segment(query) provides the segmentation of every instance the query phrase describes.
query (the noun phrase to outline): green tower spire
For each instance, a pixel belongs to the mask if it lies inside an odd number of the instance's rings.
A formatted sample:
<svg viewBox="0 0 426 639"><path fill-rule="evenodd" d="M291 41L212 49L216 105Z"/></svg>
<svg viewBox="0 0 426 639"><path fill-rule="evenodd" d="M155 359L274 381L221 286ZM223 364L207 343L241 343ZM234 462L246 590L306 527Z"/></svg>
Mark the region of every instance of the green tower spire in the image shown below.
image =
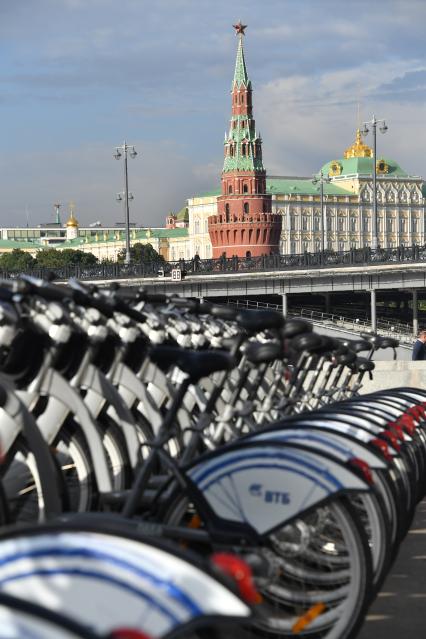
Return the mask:
<svg viewBox="0 0 426 639"><path fill-rule="evenodd" d="M240 22L234 26L236 34L239 39L236 60L234 76L232 87L232 113L229 131L224 140L225 154L223 169L224 173L237 171L250 172L264 172L262 157L262 141L256 131L252 108L252 89L251 82L248 77L243 48L243 37L246 26Z"/></svg>
<svg viewBox="0 0 426 639"><path fill-rule="evenodd" d="M239 34L239 40L236 61L234 77L232 86L234 87L235 85L239 88L242 86L248 87L251 83L248 77L245 61L244 54L242 34Z"/></svg>

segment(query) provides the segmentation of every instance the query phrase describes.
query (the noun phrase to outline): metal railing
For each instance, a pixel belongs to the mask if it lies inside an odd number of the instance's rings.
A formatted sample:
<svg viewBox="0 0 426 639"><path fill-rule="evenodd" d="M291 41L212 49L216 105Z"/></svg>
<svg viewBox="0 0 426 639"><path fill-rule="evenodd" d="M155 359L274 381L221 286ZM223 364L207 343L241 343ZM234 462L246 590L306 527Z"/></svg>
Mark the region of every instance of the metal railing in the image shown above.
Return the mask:
<svg viewBox="0 0 426 639"><path fill-rule="evenodd" d="M353 249L345 252L323 251L325 252L284 255L265 255L258 257L223 257L215 259L201 259L197 257L191 259L166 262L158 261L146 263L133 263L129 265L118 263L100 263L92 266L70 265L65 267L37 268L25 272L38 277L45 277L48 273L60 280L76 277L82 280L139 278L163 276L170 276L173 269L179 268L183 275L200 276L223 274L271 271L281 271L311 268L332 268L348 266L368 266L383 264L426 262L426 246L416 246L373 250L369 248ZM0 278L16 278L22 272L21 270L0 271Z"/></svg>
<svg viewBox="0 0 426 639"><path fill-rule="evenodd" d="M287 315L301 317L309 320L314 324L336 328L357 333L367 332L371 331L371 322L367 319L351 318L345 317L340 314L332 314L306 308L292 308ZM412 328L409 324L401 324L396 321L377 319L377 331L380 335L394 337L403 343L412 343L414 338ZM229 299L228 304L241 308L254 309L270 309L282 311L282 306L278 304L273 304L248 300L235 300Z"/></svg>

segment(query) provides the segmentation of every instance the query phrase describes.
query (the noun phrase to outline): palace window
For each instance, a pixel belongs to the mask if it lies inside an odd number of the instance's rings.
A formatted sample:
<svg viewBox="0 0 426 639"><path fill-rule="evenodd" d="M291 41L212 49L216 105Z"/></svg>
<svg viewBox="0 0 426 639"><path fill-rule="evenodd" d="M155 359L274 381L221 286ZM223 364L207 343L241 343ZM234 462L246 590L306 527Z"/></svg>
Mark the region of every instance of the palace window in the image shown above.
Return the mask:
<svg viewBox="0 0 426 639"><path fill-rule="evenodd" d="M418 222L417 218L413 218L412 221L412 231L413 233L417 233L418 231Z"/></svg>
<svg viewBox="0 0 426 639"><path fill-rule="evenodd" d="M313 220L313 230L315 231L319 231L320 229L320 217L316 216L315 216Z"/></svg>
<svg viewBox="0 0 426 639"><path fill-rule="evenodd" d="M294 215L290 215L290 230L293 230L293 232L296 228L296 219Z"/></svg>
<svg viewBox="0 0 426 639"><path fill-rule="evenodd" d="M340 217L338 219L338 231L344 231L345 223L345 222L344 218Z"/></svg>
<svg viewBox="0 0 426 639"><path fill-rule="evenodd" d="M406 222L405 218L400 218L399 223L399 229L400 233L405 233L406 231Z"/></svg>
<svg viewBox="0 0 426 639"><path fill-rule="evenodd" d="M305 215L303 215L302 218L302 230L306 231L308 228L308 217Z"/></svg>
<svg viewBox="0 0 426 639"><path fill-rule="evenodd" d="M343 241L339 241L338 246L338 251L343 252L344 250L344 243Z"/></svg>
<svg viewBox="0 0 426 639"><path fill-rule="evenodd" d="M307 241L303 241L302 244L302 252L307 252L308 250L308 243Z"/></svg>
<svg viewBox="0 0 426 639"><path fill-rule="evenodd" d="M319 252L321 250L320 246L320 242L319 240L315 240L314 245L314 250L315 252Z"/></svg>
<svg viewBox="0 0 426 639"><path fill-rule="evenodd" d="M296 252L296 243L295 241L291 241L290 244L290 252L291 254L295 254Z"/></svg>
<svg viewBox="0 0 426 639"><path fill-rule="evenodd" d="M350 220L350 228L351 232L355 232L357 229L357 220L355 217L351 217Z"/></svg>
<svg viewBox="0 0 426 639"><path fill-rule="evenodd" d="M194 233L197 234L199 233L199 220L195 220L194 225Z"/></svg>
<svg viewBox="0 0 426 639"><path fill-rule="evenodd" d="M388 217L386 226L387 232L392 232L394 227L393 223L393 219Z"/></svg>
<svg viewBox="0 0 426 639"><path fill-rule="evenodd" d="M331 231L332 229L332 218L328 216L327 217L327 231Z"/></svg>
<svg viewBox="0 0 426 639"><path fill-rule="evenodd" d="M369 230L369 219L367 218L363 218L363 230L364 232L368 232Z"/></svg>

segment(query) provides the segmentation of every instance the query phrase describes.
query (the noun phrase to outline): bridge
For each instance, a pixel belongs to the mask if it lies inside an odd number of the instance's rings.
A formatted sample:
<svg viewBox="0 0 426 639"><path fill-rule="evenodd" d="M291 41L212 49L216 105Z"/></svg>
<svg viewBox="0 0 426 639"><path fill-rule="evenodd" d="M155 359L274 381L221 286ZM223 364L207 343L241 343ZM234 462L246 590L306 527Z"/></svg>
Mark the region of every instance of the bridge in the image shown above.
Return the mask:
<svg viewBox="0 0 426 639"><path fill-rule="evenodd" d="M426 247L414 247L381 250L359 249L338 253L328 251L298 255L273 255L254 258L223 258L207 260L195 259L172 262L136 263L128 265L114 263L103 263L88 267L70 266L65 268L37 269L29 274L39 277L50 275L57 281L65 281L71 277L105 286L115 281L130 287L142 286L169 294L178 294L201 298L224 298L270 296L278 297L284 313L288 312L289 300L294 296L318 294L325 296L329 304L331 296L340 293L348 295L368 294L372 329L377 328L377 293L404 292L412 303L412 324L414 334L418 329L418 301L426 292ZM15 272L0 272L0 277L9 278L19 275ZM178 275L180 279L173 279L171 275Z"/></svg>

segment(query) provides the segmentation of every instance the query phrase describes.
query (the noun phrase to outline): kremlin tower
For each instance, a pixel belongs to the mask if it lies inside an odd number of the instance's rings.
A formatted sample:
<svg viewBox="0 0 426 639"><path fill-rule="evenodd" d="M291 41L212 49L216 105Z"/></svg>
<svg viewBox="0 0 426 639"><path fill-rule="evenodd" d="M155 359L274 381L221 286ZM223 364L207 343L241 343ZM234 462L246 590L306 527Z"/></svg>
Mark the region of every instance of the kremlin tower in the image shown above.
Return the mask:
<svg viewBox="0 0 426 639"><path fill-rule="evenodd" d="M280 215L271 212L271 195L266 193L266 174L262 160L262 142L260 134L256 132L252 104L252 86L247 74L243 46L243 37L246 26L240 23L234 26L239 40L238 45L234 78L232 86L232 112L229 133L225 135L221 194L217 199L218 214L208 217L208 229L213 248L213 259L222 256L254 257L279 252L279 246L282 220Z"/></svg>

